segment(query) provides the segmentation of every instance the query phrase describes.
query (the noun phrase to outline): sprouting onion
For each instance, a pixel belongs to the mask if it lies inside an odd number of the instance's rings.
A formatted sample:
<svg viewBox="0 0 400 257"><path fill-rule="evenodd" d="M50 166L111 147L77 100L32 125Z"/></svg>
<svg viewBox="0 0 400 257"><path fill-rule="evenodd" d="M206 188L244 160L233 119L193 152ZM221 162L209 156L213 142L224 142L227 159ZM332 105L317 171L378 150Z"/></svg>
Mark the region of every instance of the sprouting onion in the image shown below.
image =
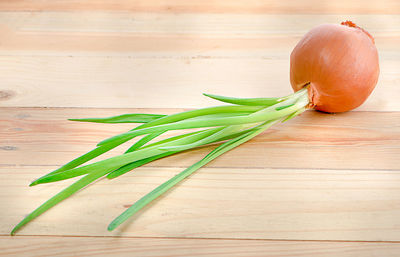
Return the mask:
<svg viewBox="0 0 400 257"><path fill-rule="evenodd" d="M340 25L321 25L308 32L291 53L291 84L296 93L280 98L237 98L207 94L203 95L228 104L227 105L198 109L170 115L154 114L126 114L112 117L102 118L70 119L74 121L104 123L143 123L129 131L101 141L94 149L59 168L33 181L30 186L59 181L81 176L81 178L48 200L28 215L14 227L10 234L15 234L20 228L63 200L90 184L103 177L113 179L150 162L184 151L212 144L220 144L202 159L159 186L136 202L109 224L108 230L113 230L145 206L200 168L219 156L258 135L277 122L284 122L311 108L327 112L339 112L351 110L364 102L375 86L379 75L378 57L372 36L348 20ZM137 141L123 154L89 164L85 163L139 136L144 136ZM160 140L155 140L161 135L172 130L180 130L198 129Z"/></svg>

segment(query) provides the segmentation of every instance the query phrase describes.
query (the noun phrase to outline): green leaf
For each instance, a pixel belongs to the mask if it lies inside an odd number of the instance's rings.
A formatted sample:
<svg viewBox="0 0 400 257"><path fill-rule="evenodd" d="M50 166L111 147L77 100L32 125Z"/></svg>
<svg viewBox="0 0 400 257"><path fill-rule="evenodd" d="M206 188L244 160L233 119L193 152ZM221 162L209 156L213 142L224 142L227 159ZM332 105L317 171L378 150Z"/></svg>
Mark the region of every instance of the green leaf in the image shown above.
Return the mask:
<svg viewBox="0 0 400 257"><path fill-rule="evenodd" d="M199 116L191 118L185 119L188 120L198 120L196 121L206 120L212 118L230 117L237 116L244 116L250 114L250 112L245 111L247 112L229 113L222 113L210 114L202 116ZM148 134L142 138L130 147L126 152L127 153L131 152L138 149L160 135L166 132L167 131L160 131L154 133ZM162 141L163 144L166 141Z"/></svg>
<svg viewBox="0 0 400 257"><path fill-rule="evenodd" d="M108 170L110 172L132 162L147 158L164 153L165 151L158 149L158 146L167 146L184 144L188 144L199 140L210 135L220 128L212 128L203 130L196 133L191 133L185 137L174 137L177 139L169 141L165 140L163 144L158 145L156 144L151 147L145 147L135 151L110 158L90 164L83 166L71 169L58 173L46 175L36 180L34 184L49 183L64 180L83 175L91 172Z"/></svg>
<svg viewBox="0 0 400 257"><path fill-rule="evenodd" d="M114 171L107 175L107 178L114 178L119 176L136 168L153 161L179 152L212 143L220 141L222 138L226 138L233 135L244 131L240 131L244 126L230 126L232 127L221 128L212 134L197 141L192 143L172 146L167 146L163 147L162 144L153 144L152 147L159 145L158 149L164 150L171 149L163 154L153 156L148 158L133 162L129 164L123 166ZM164 144L169 141L164 140Z"/></svg>
<svg viewBox="0 0 400 257"><path fill-rule="evenodd" d="M277 111L285 109L294 105L294 103L292 104L282 106L276 107L275 110L277 110Z"/></svg>
<svg viewBox="0 0 400 257"><path fill-rule="evenodd" d="M306 96L304 101L295 102L300 98L301 100L306 91L304 90L300 90L294 94L291 98L275 105L275 107L284 106L296 102L295 105L279 111L274 111L271 107L265 108L243 117L244 116L221 117L209 120L195 120L180 121L184 123L176 122L170 124L156 125L162 123L187 118L192 115L198 115L202 114L207 115L211 115L210 111L215 111L215 115L222 112L230 110L231 111L242 111L246 112L255 107L237 106L243 108L231 108L232 106L227 106L230 108L224 108L225 106L207 108L170 115L139 126L133 130L102 141L101 146L74 160L60 168L40 178L39 179L69 170L74 168L131 139L138 135L146 134L147 131L155 134L165 131L159 128L167 128L172 129L174 125L176 129L183 129L179 126L188 126L187 122L191 123L188 128L204 127L205 124L211 122L210 126L215 124L211 124L216 120L220 122L223 121L227 121L234 124L239 122L246 123L253 123L258 121L271 120L275 118L283 117L303 107L308 104L308 99ZM30 186L39 184L37 179ZM156 124L155 127L151 127L145 128L151 124Z"/></svg>
<svg viewBox="0 0 400 257"><path fill-rule="evenodd" d="M240 105L253 106L261 106L265 107L273 105L279 102L284 100L284 98L237 98L218 95L210 94L203 93L203 95L208 97L222 102Z"/></svg>
<svg viewBox="0 0 400 257"><path fill-rule="evenodd" d="M286 116L294 112L308 104L308 99L303 99L304 91L297 91L294 97L279 103L273 106L262 109L246 116L238 116L217 118L201 120L184 120L172 123L138 129L117 135L102 141L97 145L107 144L115 140L127 138L129 139L140 135L169 130L177 130L195 128L207 127L222 126L244 124L254 123L278 119ZM295 103L293 105L282 110L274 110L278 107ZM301 99L301 102L296 100ZM298 93L302 92L302 94Z"/></svg>
<svg viewBox="0 0 400 257"><path fill-rule="evenodd" d="M166 132L164 131L159 131L161 132L157 132L149 134L145 136L139 140L128 149L125 153L133 152L134 151L138 149L149 142L150 141L162 134Z"/></svg>
<svg viewBox="0 0 400 257"><path fill-rule="evenodd" d="M210 107L192 110L178 113L169 115L142 125L136 128L137 129L148 128L153 126L171 123L198 117L210 115L216 115L223 114L228 115L233 113L237 114L238 113L250 113L258 111L264 107L254 106L217 106L215 107Z"/></svg>
<svg viewBox="0 0 400 257"><path fill-rule="evenodd" d="M128 141L128 139L125 139L121 140L117 140L108 144L104 144L106 145L99 146L85 154L71 161L59 168L37 179L30 184L30 186L32 186L40 184L39 181L46 177L56 174L62 173L63 172L74 168L106 152L127 141Z"/></svg>
<svg viewBox="0 0 400 257"><path fill-rule="evenodd" d="M146 123L166 116L167 115L155 114L142 114L138 113L140 114L125 114L121 115L102 118L89 118L71 119L68 120L72 121L86 122L105 123Z"/></svg>
<svg viewBox="0 0 400 257"><path fill-rule="evenodd" d="M287 121L299 115L305 111L308 110L304 107L300 109L293 113L289 115L284 119L283 118L282 123Z"/></svg>
<svg viewBox="0 0 400 257"><path fill-rule="evenodd" d="M227 142L221 145L208 154L208 155L198 162L197 162L183 171L166 182L162 184L152 191L133 204L133 205L112 221L108 227L109 232L113 230L141 209L174 186L175 185L208 163L224 153L249 140L259 134L266 129L276 123L276 121L270 121L272 122L267 122L253 129L247 133L242 135Z"/></svg>
<svg viewBox="0 0 400 257"><path fill-rule="evenodd" d="M220 130L215 132L215 133L195 142L188 144L177 145L171 146L163 146L159 147L159 149L169 151L181 151L198 147L212 142L219 141L221 137L222 138L228 135L236 133L245 128L244 127L243 125L231 125L233 126L220 127Z"/></svg>
<svg viewBox="0 0 400 257"><path fill-rule="evenodd" d="M147 158L133 162L132 162L121 167L108 174L107 177L108 179L112 179L122 175L136 168L144 165L151 162L162 158L173 154L178 153L178 151L170 151L164 153Z"/></svg>
<svg viewBox="0 0 400 257"><path fill-rule="evenodd" d="M27 216L19 223L15 227L10 234L13 234L26 224L49 209L81 189L97 179L109 173L112 167L116 167L120 165L115 166L117 162L111 158L96 163L75 169L74 175L81 174L87 174L87 175L51 198ZM173 137L176 140L163 140L165 144L170 144L177 140L180 143L187 143L188 138L194 141L198 140L205 136L207 136L218 130L214 129L208 129L202 131L192 132L185 135L181 135ZM162 152L160 154L134 162L127 164L125 168L120 170L109 177L116 177L134 168L145 164L156 159L158 159L168 155L174 154L176 152ZM73 169L60 174L53 173L54 176L57 175L65 178L72 175ZM153 144L154 149L158 144ZM136 152L131 153L132 154L138 153Z"/></svg>
<svg viewBox="0 0 400 257"><path fill-rule="evenodd" d="M74 183L57 194L44 203L24 218L21 222L17 224L11 232L11 235L13 235L23 226L57 204L70 196L89 184L96 180L105 175L109 171L97 171L87 175Z"/></svg>

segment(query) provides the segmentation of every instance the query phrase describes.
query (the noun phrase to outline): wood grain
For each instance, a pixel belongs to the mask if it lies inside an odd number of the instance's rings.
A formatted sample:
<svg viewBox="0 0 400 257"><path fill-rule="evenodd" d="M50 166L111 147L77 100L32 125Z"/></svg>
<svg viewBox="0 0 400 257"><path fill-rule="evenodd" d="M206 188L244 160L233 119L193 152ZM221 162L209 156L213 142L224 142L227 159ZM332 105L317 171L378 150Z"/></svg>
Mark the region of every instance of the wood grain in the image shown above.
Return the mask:
<svg viewBox="0 0 400 257"><path fill-rule="evenodd" d="M45 12L41 13L19 12L12 12L0 14L2 38L1 53L5 55L22 54L32 55L45 54L49 55L54 51L53 55L81 55L87 52L93 52L97 55L117 55L124 52L124 55L177 57L182 56L214 55L232 58L244 56L263 58L267 56L280 56L283 60L287 58L294 46L301 37L314 26L323 23L338 23L349 18L367 30L375 37L380 53L387 57L398 56L399 27L395 25L400 23L400 15L259 15L233 14L173 14L85 12L83 20L81 13L69 12Z"/></svg>
<svg viewBox="0 0 400 257"><path fill-rule="evenodd" d="M209 164L210 167L238 167L261 168L265 167L286 168L340 169L365 169L398 170L400 166L399 156L400 152L399 142L400 136L400 112L352 112L341 114L331 115L310 111L284 124L279 124L240 147L226 154ZM105 109L53 108L7 108L7 111L1 112L0 117L2 124L0 132L0 164L7 165L61 165L92 149L100 141L108 137L131 129L135 125L81 123L71 122L66 118L87 117L99 117L110 116L125 113L135 113L139 112L172 114L180 109ZM197 150L190 151L155 162L149 166L162 167L186 167L200 159L214 147L208 147ZM129 146L127 145L118 150L114 151L113 155L121 153Z"/></svg>
<svg viewBox="0 0 400 257"><path fill-rule="evenodd" d="M67 57L45 56L40 57L18 56L0 56L0 78L2 82L0 86L0 102L2 106L17 107L71 107L154 108L197 108L221 104L200 95L204 92L241 97L258 97L283 96L291 93L288 70L288 60L238 59L168 59L160 58L140 59L125 57ZM400 61L388 60L382 60L381 64L382 70L381 77L376 89L368 100L357 110L368 111L400 111L399 73L397 72Z"/></svg>
<svg viewBox="0 0 400 257"><path fill-rule="evenodd" d="M0 256L167 256L398 256L400 237L400 194L399 189L400 175L400 101L400 2L396 0L334 1L304 0L300 1L254 0L214 1L210 0L78 1L19 0L0 2L0 232ZM195 150L149 164L116 180L101 180L46 213L20 231L21 236L13 237L5 236L21 218L72 181L68 181L28 188L30 181L89 150L101 139L129 129L131 125L84 124L65 121L72 117L100 117L132 112L167 113L218 104L200 95L205 92L243 97L278 96L289 94L289 55L295 44L306 31L319 23L337 23L348 18L374 34L380 57L381 74L378 86L366 103L354 112L338 115L309 112L284 124L280 124L249 142L217 159L149 206L114 233L106 232L106 225L117 215L146 193L206 154L212 147ZM121 153L123 149L117 149L107 156Z"/></svg>
<svg viewBox="0 0 400 257"><path fill-rule="evenodd" d="M0 14L2 42L0 46L0 103L4 106L86 107L195 108L209 105L214 103L200 96L202 92L252 97L267 96L280 96L290 93L289 78L289 54L301 35L317 24L327 22L337 23L347 17L341 15L268 15L210 14L178 14L85 13L84 20L78 12L45 12L41 13L19 12L9 12ZM381 75L377 88L369 100L357 110L367 111L400 111L399 70L400 31L395 24L400 24L400 15L355 15L351 16L374 35L381 55Z"/></svg>
<svg viewBox="0 0 400 257"><path fill-rule="evenodd" d="M9 257L32 256L58 256L62 257L71 256L129 256L152 257L160 256L178 257L191 256L195 257L208 256L248 256L246 257L267 256L283 257L287 256L352 257L364 256L365 257L373 257L379 255L387 257L397 257L400 250L400 244L394 243L375 243L365 242L361 243L349 242L317 242L295 241L271 241L257 240L191 239L149 238L127 238L71 237L57 237L19 236L14 238L8 237L0 237L0 248L2 252L0 255L5 255ZM46 244L46 248L42 247Z"/></svg>
<svg viewBox="0 0 400 257"><path fill-rule="evenodd" d="M3 12L0 17L4 29L20 35L36 33L39 35L46 32L61 34L75 33L102 34L110 37L136 33L141 33L152 36L159 34L169 35L182 34L213 36L217 38L226 36L233 37L258 37L270 35L280 36L289 35L301 36L315 26L322 23L339 23L344 20L350 19L357 23L375 36L389 35L398 36L399 28L393 25L399 22L400 15L362 14L334 14L330 15L312 14L230 14L201 14L149 13L91 12L82 13L78 12L41 12L37 13L27 12Z"/></svg>
<svg viewBox="0 0 400 257"><path fill-rule="evenodd" d="M141 211L129 221L113 232L109 232L105 229L112 219L149 191L179 172L182 168L165 168L143 167L114 180L101 180L50 210L22 229L19 235L67 235L161 237L265 239L320 240L400 241L400 202L400 171L364 170L331 170L248 168L203 168ZM67 181L33 187L27 186L32 180L42 174L43 167L21 166L17 167L0 167L1 200L0 234L7 234L20 219L53 195L71 183Z"/></svg>
<svg viewBox="0 0 400 257"><path fill-rule="evenodd" d="M394 0L385 0L377 1L373 0L355 1L338 0L333 2L328 0L305 0L301 1L291 0L287 1L273 0L239 0L231 1L193 0L189 1L181 0L171 0L167 1L157 0L144 1L136 0L126 1L100 0L92 1L88 0L80 1L76 0L70 1L65 0L57 1L21 0L12 2L4 1L0 2L0 10L5 11L99 11L148 12L166 12L179 13L183 12L196 13L200 12L203 13L304 13L308 14L317 13L323 13L327 14L332 13L382 13L387 14L400 13L400 5L398 1Z"/></svg>

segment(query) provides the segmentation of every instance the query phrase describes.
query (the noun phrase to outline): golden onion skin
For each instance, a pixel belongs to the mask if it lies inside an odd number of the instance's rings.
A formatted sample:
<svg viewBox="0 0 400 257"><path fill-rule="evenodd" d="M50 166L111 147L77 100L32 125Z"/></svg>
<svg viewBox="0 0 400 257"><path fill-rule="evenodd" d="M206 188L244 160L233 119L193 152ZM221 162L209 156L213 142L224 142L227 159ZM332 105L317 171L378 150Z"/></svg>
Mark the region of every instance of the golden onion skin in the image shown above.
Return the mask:
<svg viewBox="0 0 400 257"><path fill-rule="evenodd" d="M348 20L340 25L334 24L325 24L315 27L306 34L295 47L290 56L290 80L292 87L296 92L309 83L309 97L312 107L317 110L332 113L343 112L351 110L361 105L368 97L375 87L379 76L379 62L378 53L371 35Z"/></svg>

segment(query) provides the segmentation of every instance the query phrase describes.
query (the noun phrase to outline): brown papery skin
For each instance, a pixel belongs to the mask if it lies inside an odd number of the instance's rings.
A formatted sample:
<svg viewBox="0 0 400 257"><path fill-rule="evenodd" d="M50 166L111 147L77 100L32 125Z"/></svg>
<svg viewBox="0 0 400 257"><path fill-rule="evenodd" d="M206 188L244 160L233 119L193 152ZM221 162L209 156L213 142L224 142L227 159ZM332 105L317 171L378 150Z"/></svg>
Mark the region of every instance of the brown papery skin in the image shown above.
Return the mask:
<svg viewBox="0 0 400 257"><path fill-rule="evenodd" d="M301 39L292 52L290 58L290 80L293 90L298 91L306 85L309 87L308 93L311 107L317 110L332 113L343 112L351 110L361 105L368 97L375 87L379 76L379 62L378 53L371 35L348 20L341 25L333 24L324 24L316 27L311 30Z"/></svg>

